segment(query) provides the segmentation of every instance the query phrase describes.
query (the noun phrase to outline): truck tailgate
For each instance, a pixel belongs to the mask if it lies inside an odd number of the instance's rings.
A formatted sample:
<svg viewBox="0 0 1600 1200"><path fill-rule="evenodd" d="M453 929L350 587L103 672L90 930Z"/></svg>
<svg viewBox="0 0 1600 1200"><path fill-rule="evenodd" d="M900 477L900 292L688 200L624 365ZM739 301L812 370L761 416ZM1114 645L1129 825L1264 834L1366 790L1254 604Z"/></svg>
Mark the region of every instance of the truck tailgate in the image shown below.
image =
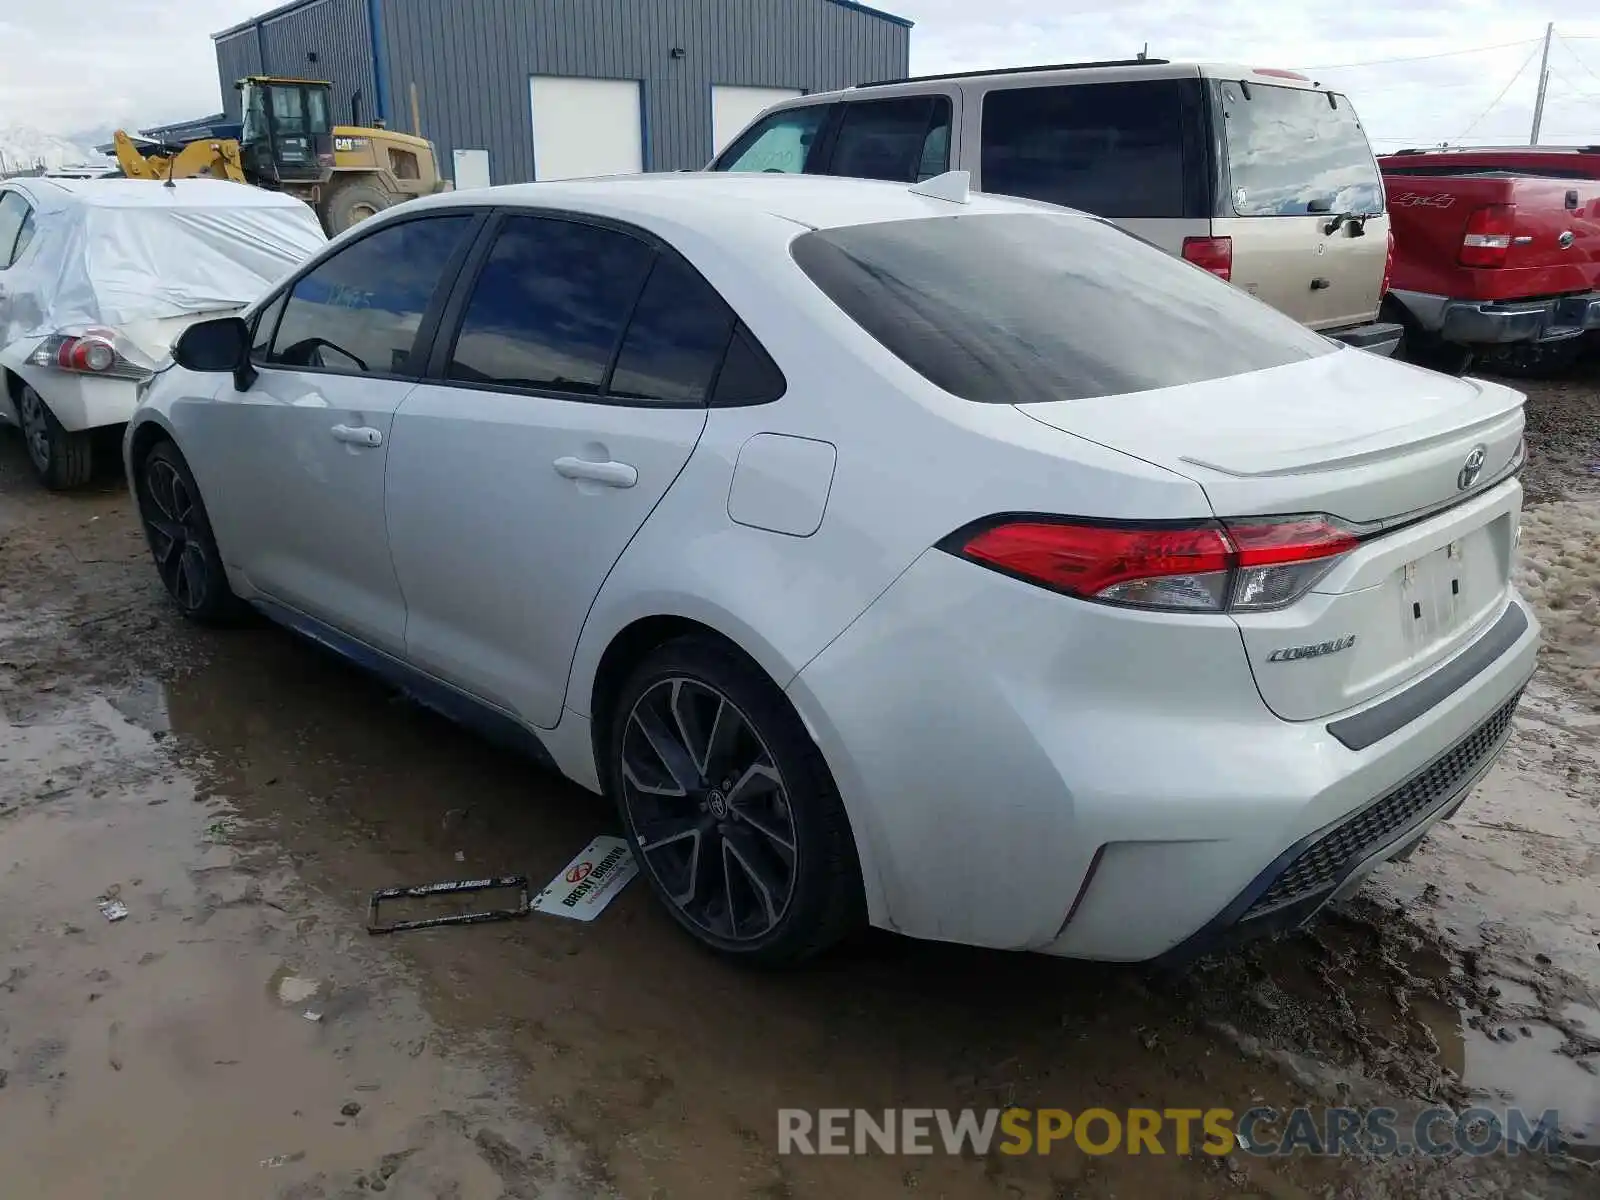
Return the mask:
<svg viewBox="0 0 1600 1200"><path fill-rule="evenodd" d="M1539 178L1491 172L1450 175L1410 175L1392 168L1385 175L1396 246L1391 288L1475 300L1512 300L1600 290L1600 181ZM1498 205L1509 220L1510 244L1499 266L1466 266L1461 263L1463 240L1474 228L1474 215Z"/></svg>

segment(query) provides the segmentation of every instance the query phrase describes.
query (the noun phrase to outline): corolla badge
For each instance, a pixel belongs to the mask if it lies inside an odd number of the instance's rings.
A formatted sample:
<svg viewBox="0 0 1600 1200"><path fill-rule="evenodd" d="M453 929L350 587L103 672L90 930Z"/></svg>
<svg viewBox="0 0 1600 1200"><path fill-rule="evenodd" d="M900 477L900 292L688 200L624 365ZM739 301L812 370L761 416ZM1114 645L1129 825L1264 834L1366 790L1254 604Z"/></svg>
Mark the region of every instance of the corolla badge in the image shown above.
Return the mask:
<svg viewBox="0 0 1600 1200"><path fill-rule="evenodd" d="M1267 657L1267 662L1292 662L1329 655L1348 649L1357 642L1356 634L1349 634L1329 641L1313 644L1281 648L1273 651Z"/></svg>
<svg viewBox="0 0 1600 1200"><path fill-rule="evenodd" d="M1486 447L1481 444L1474 447L1470 452L1458 473L1457 480L1458 490L1465 490L1469 488L1477 481L1486 460Z"/></svg>

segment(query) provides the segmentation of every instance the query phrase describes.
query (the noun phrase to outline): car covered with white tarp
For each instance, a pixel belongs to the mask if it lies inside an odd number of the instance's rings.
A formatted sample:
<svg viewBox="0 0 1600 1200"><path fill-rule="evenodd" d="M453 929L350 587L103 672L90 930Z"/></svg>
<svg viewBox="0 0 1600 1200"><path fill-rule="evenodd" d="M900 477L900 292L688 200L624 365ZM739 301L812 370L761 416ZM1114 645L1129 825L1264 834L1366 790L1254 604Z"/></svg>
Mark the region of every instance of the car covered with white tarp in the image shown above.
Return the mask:
<svg viewBox="0 0 1600 1200"><path fill-rule="evenodd" d="M126 179L73 180L30 178L0 182L0 418L21 427L34 468L47 486L60 489L84 484L92 473L96 431L123 427L136 406L139 386L161 368L174 339L191 323L237 310L253 300L327 241L311 209L294 197L219 180L187 179L168 184Z"/></svg>

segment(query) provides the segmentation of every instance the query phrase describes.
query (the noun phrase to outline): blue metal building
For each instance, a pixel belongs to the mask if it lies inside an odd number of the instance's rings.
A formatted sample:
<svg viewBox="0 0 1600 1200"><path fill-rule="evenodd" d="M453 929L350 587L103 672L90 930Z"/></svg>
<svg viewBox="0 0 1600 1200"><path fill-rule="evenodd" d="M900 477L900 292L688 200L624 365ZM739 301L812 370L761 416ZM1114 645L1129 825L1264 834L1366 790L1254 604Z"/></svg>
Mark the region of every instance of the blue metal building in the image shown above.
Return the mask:
<svg viewBox="0 0 1600 1200"><path fill-rule="evenodd" d="M784 97L906 75L911 22L849 0L299 0L213 35L228 120L239 120L236 79L259 73L326 79L334 84L334 115L339 123L383 124L409 133L415 125L438 147L441 171L462 186L631 170L699 168L761 108Z"/></svg>

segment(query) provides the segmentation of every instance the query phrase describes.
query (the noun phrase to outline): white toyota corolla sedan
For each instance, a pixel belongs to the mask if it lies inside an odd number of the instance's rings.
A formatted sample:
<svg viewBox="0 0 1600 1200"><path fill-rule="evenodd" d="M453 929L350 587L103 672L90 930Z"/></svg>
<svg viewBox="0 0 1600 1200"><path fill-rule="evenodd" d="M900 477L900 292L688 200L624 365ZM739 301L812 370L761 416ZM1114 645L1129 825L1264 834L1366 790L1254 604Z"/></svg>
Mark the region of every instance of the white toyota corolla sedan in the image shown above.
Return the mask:
<svg viewBox="0 0 1600 1200"><path fill-rule="evenodd" d="M189 328L125 437L126 466L161 578L186 616L220 622L248 605L393 681L427 704L529 748L574 781L612 797L653 890L680 925L706 945L748 961L804 958L864 922L925 938L1105 959L1174 961L1238 937L1296 925L1455 810L1500 751L1535 658L1538 625L1510 582L1521 506L1522 396L1499 385L1431 373L1329 342L1223 282L1091 216L966 192L963 175L908 186L828 178L683 174L502 187L416 200L347 232L246 313Z"/></svg>

